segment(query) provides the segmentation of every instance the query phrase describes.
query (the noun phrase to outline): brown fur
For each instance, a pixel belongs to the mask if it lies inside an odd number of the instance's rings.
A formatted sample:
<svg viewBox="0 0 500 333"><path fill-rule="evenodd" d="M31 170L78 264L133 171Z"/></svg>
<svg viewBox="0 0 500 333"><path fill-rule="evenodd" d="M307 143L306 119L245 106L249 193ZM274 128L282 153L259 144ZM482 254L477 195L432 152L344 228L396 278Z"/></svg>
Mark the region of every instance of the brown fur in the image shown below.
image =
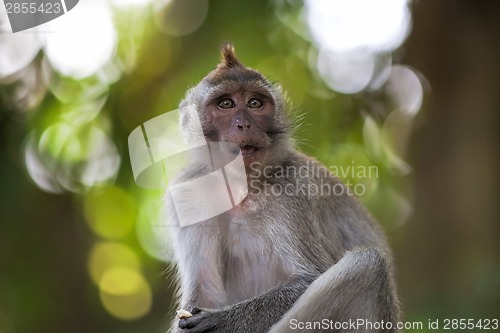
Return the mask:
<svg viewBox="0 0 500 333"><path fill-rule="evenodd" d="M237 57L233 45L228 43L225 43L221 48L221 64L218 65L219 68L227 67L228 68L240 67L244 67L243 65Z"/></svg>

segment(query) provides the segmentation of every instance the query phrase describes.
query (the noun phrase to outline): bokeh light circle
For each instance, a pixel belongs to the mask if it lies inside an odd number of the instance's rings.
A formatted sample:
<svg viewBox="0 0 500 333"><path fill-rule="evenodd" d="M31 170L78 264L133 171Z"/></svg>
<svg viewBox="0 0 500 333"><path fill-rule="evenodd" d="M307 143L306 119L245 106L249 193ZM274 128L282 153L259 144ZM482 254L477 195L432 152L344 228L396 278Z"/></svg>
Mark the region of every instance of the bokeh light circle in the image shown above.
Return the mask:
<svg viewBox="0 0 500 333"><path fill-rule="evenodd" d="M86 196L84 204L84 214L89 225L94 232L103 238L112 239L117 239L126 236L132 229L136 218L137 210L136 204L133 198L124 190L116 186L107 186L103 187L93 187Z"/></svg>
<svg viewBox="0 0 500 333"><path fill-rule="evenodd" d="M394 107L402 110L413 117L420 109L422 105L424 94L424 89L420 79L412 69L406 66L400 65L394 65L392 69L386 85L386 89L394 104Z"/></svg>
<svg viewBox="0 0 500 333"><path fill-rule="evenodd" d="M44 34L45 40L45 49L46 55L52 67L64 75L80 79L87 77L95 73L112 58L115 52L117 44L117 34L112 19L112 12L107 2L100 0L88 0L86 1L80 1L77 10L73 10L55 20L48 22L46 27L53 32Z"/></svg>
<svg viewBox="0 0 500 333"><path fill-rule="evenodd" d="M408 0L305 0L305 19L314 40L321 46L337 52L345 52L361 48L376 51L389 51L399 47L408 34L411 18L408 6Z"/></svg>
<svg viewBox="0 0 500 333"><path fill-rule="evenodd" d="M149 285L140 272L136 270L125 268L113 268L104 273L99 283L100 297L102 304L109 313L115 317L124 320L133 320L141 318L150 311L152 304L152 292Z"/></svg>
<svg viewBox="0 0 500 333"><path fill-rule="evenodd" d="M22 33L18 34L4 33L0 33L0 43L1 47L0 56L0 80L16 73L24 68L31 63L41 48L41 44L38 35L35 33Z"/></svg>
<svg viewBox="0 0 500 333"><path fill-rule="evenodd" d="M322 47L319 52L317 60L317 68L321 76L330 88L341 93L352 94L360 92L368 86L373 76L375 68L375 55L371 53L356 51L345 53L337 53Z"/></svg>
<svg viewBox="0 0 500 333"><path fill-rule="evenodd" d="M110 242L106 241L104 242L99 242L93 246L88 259L88 267L90 275L93 281L98 285L105 273L112 268L125 268L135 270L140 270L140 260L138 255L130 247L118 242Z"/></svg>
<svg viewBox="0 0 500 333"><path fill-rule="evenodd" d="M156 3L156 10L155 21L159 29L169 35L174 36L185 36L197 30L204 22L207 16L209 5L207 0L171 0L167 1L160 1Z"/></svg>

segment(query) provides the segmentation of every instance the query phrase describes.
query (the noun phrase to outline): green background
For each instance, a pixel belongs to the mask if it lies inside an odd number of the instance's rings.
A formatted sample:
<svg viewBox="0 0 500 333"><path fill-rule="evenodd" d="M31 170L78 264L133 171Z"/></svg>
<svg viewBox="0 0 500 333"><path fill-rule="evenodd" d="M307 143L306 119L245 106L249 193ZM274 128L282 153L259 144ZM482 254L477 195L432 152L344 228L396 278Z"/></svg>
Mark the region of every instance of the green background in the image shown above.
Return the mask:
<svg viewBox="0 0 500 333"><path fill-rule="evenodd" d="M409 137L397 164L387 150L378 151L365 139L380 140L380 129L387 120L392 103L379 91L345 95L332 91L308 65L313 46L299 19L302 4L297 1L210 1L206 20L195 32L176 38L157 30L150 10L136 11L116 10L114 20L119 39L115 60L125 65L119 79L112 82L93 76L78 80L54 72L50 83L58 91L33 88L30 93L39 95L38 102L25 106L16 96L20 80L0 83L0 333L109 332L164 332L174 312L172 266L147 254L137 236L137 227L157 217L158 192L139 189L133 181L127 149L127 135L141 123L177 107L187 88L195 84L219 62L218 48L223 41L232 41L242 62L281 84L304 117L296 135L299 148L327 165L376 165L379 177L368 181L369 194L360 198L385 227L395 254L399 287L406 321L453 318L500 318L500 158L498 146L500 135L500 3L493 1L421 1L412 5L413 25L407 41L393 53L393 63L411 66L420 76L425 89L424 105L402 135ZM89 187L77 177L96 143L88 139L96 128L109 137L122 161L115 178ZM58 177L52 194L41 189L32 181L26 169L26 148L34 141L45 166ZM31 65L41 67L45 55L41 50ZM183 21L186 10L177 8L171 16ZM409 173L401 172L398 163L412 167ZM118 267L102 281L106 268ZM105 103L97 112L90 112L100 101Z"/></svg>

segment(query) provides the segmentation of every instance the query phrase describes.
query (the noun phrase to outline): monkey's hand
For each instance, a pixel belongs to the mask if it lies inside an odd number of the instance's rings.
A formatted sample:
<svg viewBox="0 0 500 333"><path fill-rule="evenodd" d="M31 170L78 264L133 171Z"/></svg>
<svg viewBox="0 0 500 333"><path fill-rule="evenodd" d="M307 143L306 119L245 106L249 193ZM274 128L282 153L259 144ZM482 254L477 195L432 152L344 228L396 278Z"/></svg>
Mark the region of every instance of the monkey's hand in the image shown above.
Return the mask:
<svg viewBox="0 0 500 333"><path fill-rule="evenodd" d="M188 318L184 318L179 320L179 328L181 328L183 333L198 333L221 332L225 332L224 327L227 326L223 324L226 322L226 312L223 310L215 310L193 307L190 311L193 316Z"/></svg>

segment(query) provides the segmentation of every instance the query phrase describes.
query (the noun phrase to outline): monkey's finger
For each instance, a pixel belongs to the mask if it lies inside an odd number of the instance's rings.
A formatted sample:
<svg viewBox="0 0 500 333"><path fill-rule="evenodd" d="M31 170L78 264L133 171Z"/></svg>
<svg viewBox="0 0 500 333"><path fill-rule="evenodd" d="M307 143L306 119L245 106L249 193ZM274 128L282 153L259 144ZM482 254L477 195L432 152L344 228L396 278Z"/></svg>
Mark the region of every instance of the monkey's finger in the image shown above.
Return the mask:
<svg viewBox="0 0 500 333"><path fill-rule="evenodd" d="M193 306L190 310L189 312L193 315L197 314L203 311L202 310L202 309L196 306Z"/></svg>
<svg viewBox="0 0 500 333"><path fill-rule="evenodd" d="M196 327L199 323L201 319L202 318L194 317L190 317L192 318L188 318L180 319L178 324L179 328L184 329L190 329Z"/></svg>
<svg viewBox="0 0 500 333"><path fill-rule="evenodd" d="M189 321L186 319L180 319L178 323L179 328L184 329L192 328L195 325L190 325Z"/></svg>

